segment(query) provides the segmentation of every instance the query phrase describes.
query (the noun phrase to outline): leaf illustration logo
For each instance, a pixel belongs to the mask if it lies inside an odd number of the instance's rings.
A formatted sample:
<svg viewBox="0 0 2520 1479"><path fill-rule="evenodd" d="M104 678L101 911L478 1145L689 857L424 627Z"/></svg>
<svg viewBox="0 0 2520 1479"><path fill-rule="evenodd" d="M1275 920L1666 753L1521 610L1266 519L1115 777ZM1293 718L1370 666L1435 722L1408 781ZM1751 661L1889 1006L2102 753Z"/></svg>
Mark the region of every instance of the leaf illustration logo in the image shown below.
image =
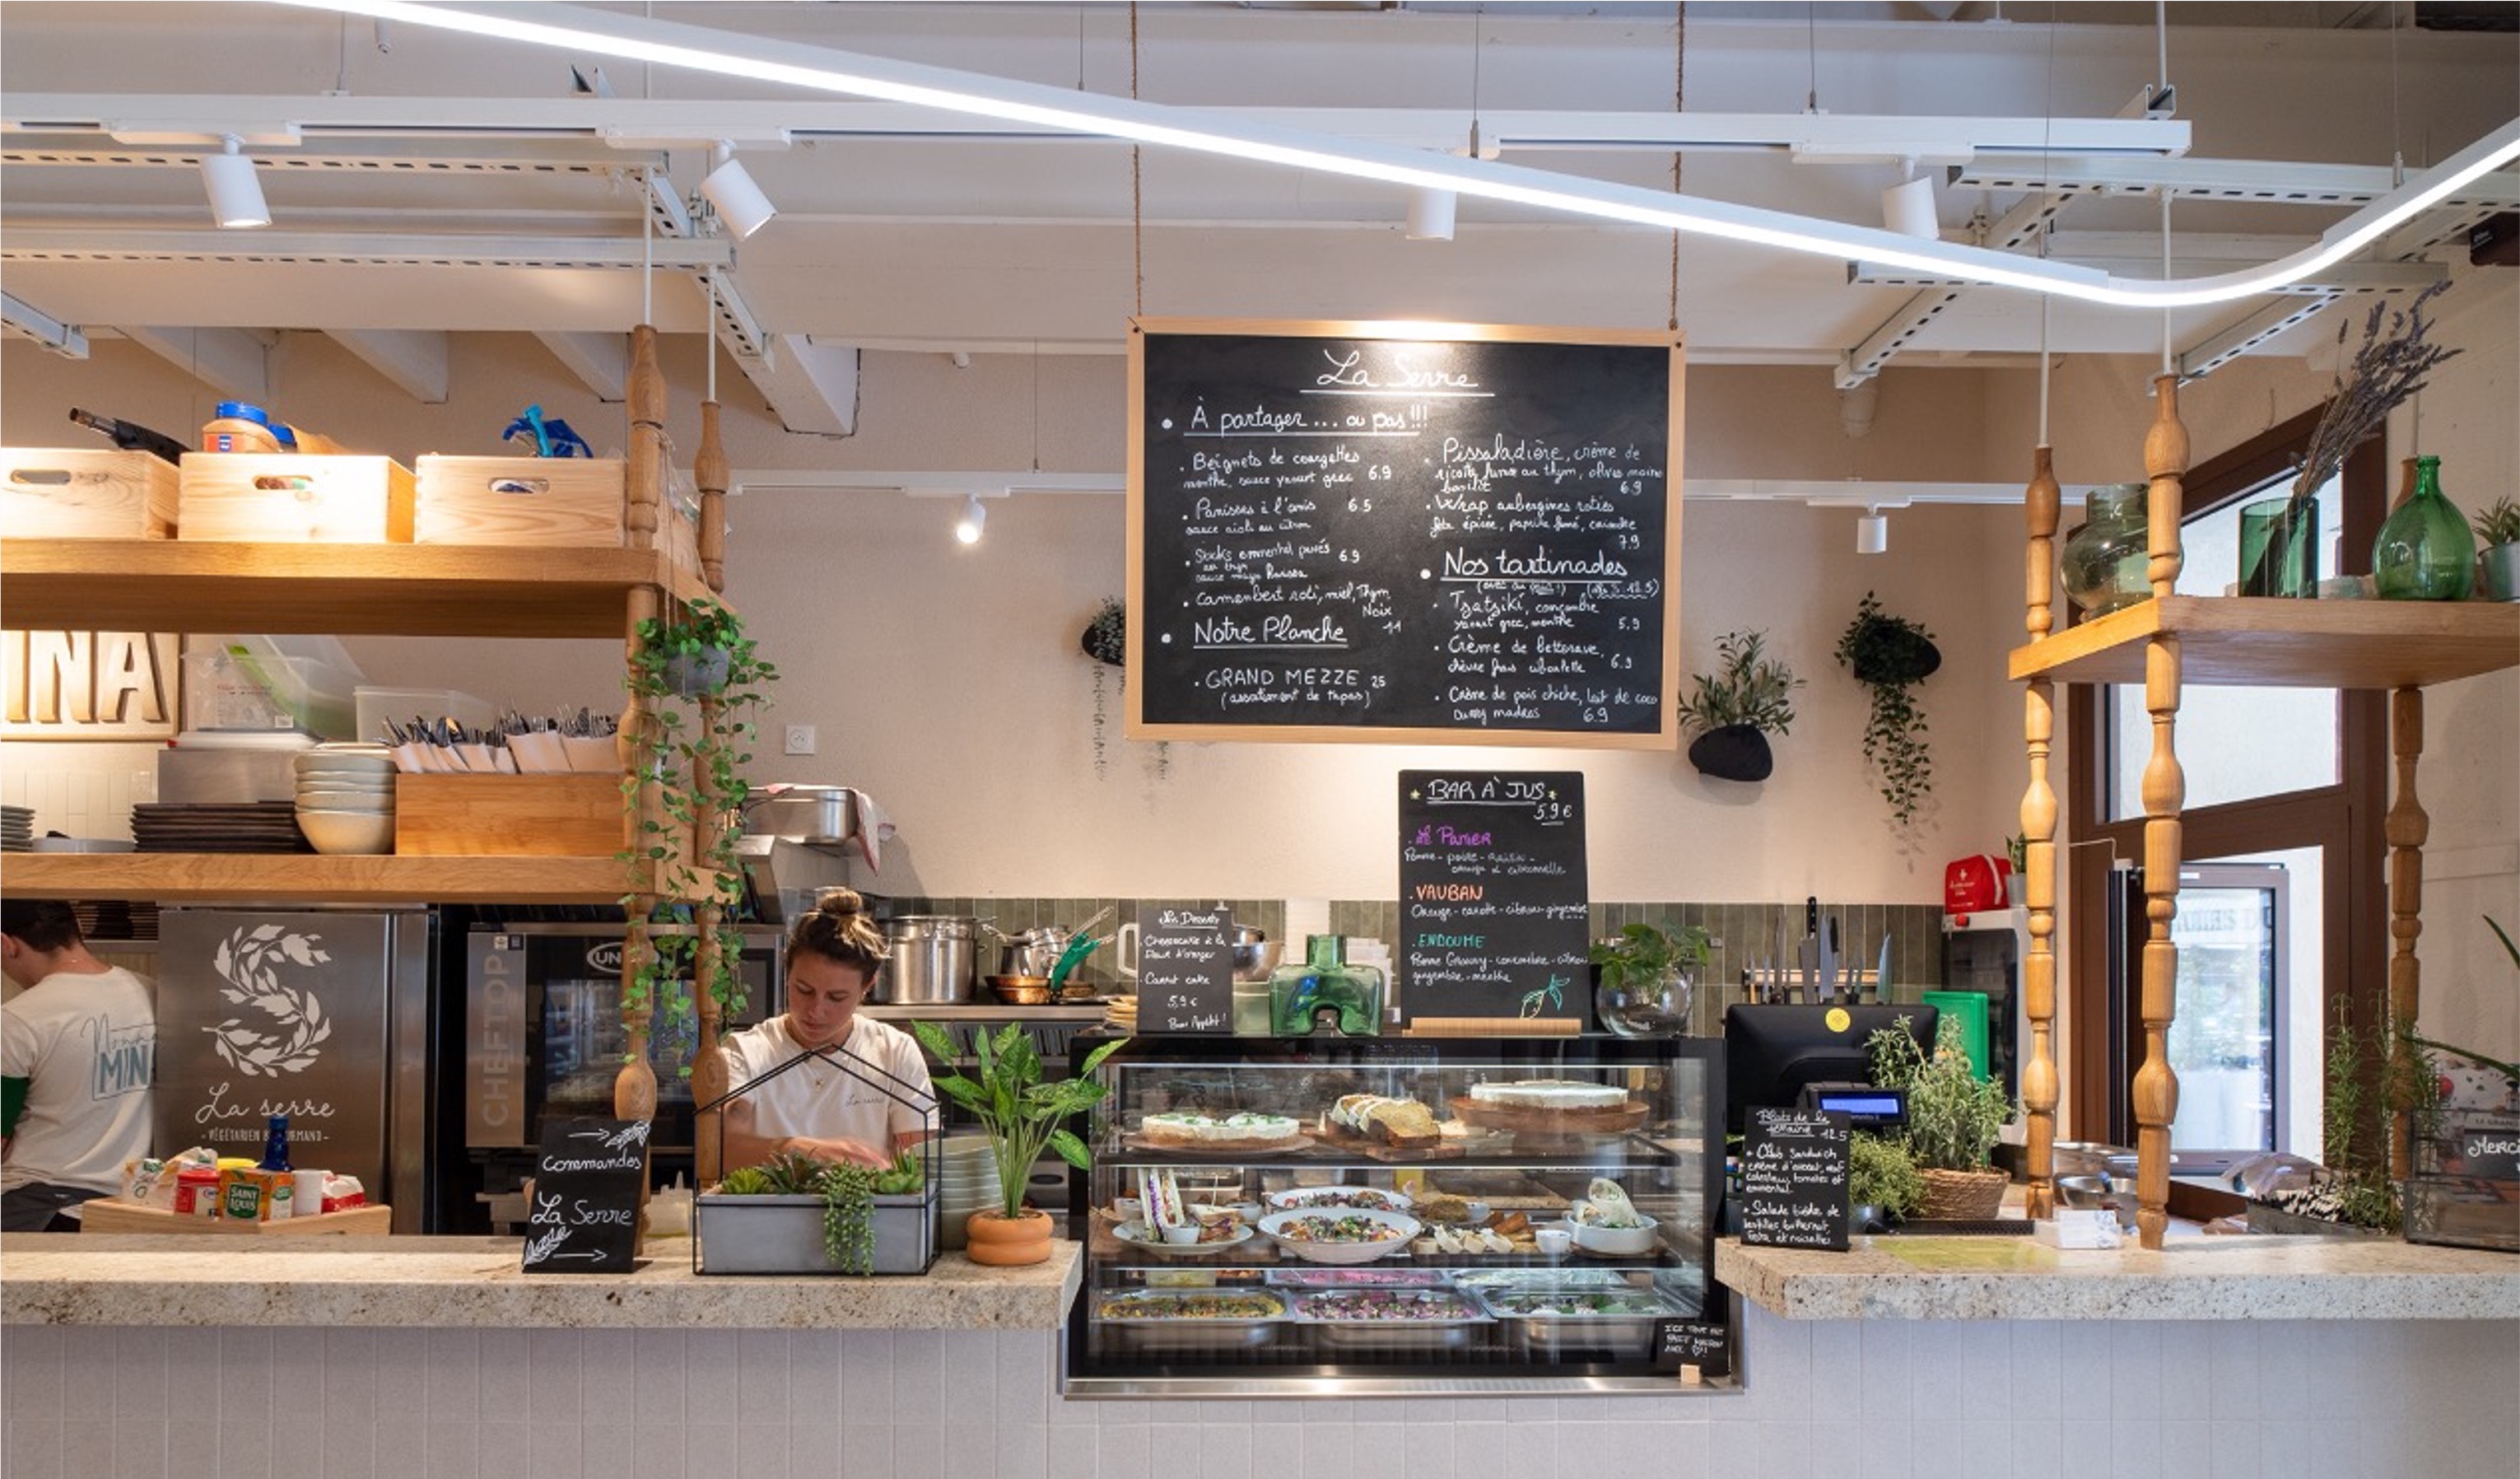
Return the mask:
<svg viewBox="0 0 2520 1479"><path fill-rule="evenodd" d="M268 1028L249 1024L240 1015L205 1029L219 1057L244 1075L275 1077L302 1072L320 1058L320 1046L333 1032L312 985L296 990L282 984L281 973L285 967L312 968L330 960L319 936L296 934L276 923L237 928L214 949L213 968L224 984L219 995L233 1006L253 1009L269 1019Z"/></svg>

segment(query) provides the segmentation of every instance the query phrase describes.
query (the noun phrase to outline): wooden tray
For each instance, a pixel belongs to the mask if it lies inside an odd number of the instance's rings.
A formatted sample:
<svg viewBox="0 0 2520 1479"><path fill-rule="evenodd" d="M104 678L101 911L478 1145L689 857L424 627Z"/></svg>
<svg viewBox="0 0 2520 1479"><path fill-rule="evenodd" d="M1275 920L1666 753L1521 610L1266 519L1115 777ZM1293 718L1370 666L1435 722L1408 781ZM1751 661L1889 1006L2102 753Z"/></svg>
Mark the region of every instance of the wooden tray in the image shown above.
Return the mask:
<svg viewBox="0 0 2520 1479"><path fill-rule="evenodd" d="M181 1216L171 1211L116 1199L100 1198L81 1204L81 1231L100 1233L193 1233L212 1235L272 1236L338 1234L389 1234L392 1210L384 1204L371 1204L333 1213L267 1221Z"/></svg>
<svg viewBox="0 0 2520 1479"><path fill-rule="evenodd" d="M1285 1140L1205 1141L1189 1144L1151 1139L1137 1131L1123 1135L1122 1146L1131 1151L1207 1160L1252 1156L1280 1156L1303 1153L1313 1148L1315 1142L1311 1137L1299 1134Z"/></svg>

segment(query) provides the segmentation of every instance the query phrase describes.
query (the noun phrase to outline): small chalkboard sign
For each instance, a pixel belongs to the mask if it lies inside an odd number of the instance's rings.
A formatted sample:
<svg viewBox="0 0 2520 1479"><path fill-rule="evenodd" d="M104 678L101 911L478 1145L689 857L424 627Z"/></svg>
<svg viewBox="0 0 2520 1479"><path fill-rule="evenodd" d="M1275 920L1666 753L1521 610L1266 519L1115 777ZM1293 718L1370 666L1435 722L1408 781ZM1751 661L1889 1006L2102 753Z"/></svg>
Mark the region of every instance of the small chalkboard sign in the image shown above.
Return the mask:
<svg viewBox="0 0 2520 1479"><path fill-rule="evenodd" d="M1703 1375L1718 1376L1730 1373L1730 1326L1722 1321L1673 1318L1656 1320L1654 1330L1653 1360L1657 1369L1676 1370L1684 1366L1695 1366Z"/></svg>
<svg viewBox="0 0 2520 1479"><path fill-rule="evenodd" d="M1837 1251L1848 1249L1850 1121L1843 1113L1763 1108L1751 1111L1739 1170L1742 1243Z"/></svg>
<svg viewBox="0 0 2520 1479"><path fill-rule="evenodd" d="M1231 1031L1232 998L1231 909L1223 906L1205 909L1148 906L1141 909L1138 920L1137 992L1139 1002L1137 1029L1141 1034L1221 1034Z"/></svg>
<svg viewBox="0 0 2520 1479"><path fill-rule="evenodd" d="M1410 1017L1583 1018L1589 956L1589 899L1582 771L1405 770L1399 775L1402 995Z"/></svg>
<svg viewBox="0 0 2520 1479"><path fill-rule="evenodd" d="M576 1118L554 1121L546 1127L532 1188L521 1270L530 1272L592 1272L624 1271L634 1267L640 1199L646 1179L650 1122Z"/></svg>

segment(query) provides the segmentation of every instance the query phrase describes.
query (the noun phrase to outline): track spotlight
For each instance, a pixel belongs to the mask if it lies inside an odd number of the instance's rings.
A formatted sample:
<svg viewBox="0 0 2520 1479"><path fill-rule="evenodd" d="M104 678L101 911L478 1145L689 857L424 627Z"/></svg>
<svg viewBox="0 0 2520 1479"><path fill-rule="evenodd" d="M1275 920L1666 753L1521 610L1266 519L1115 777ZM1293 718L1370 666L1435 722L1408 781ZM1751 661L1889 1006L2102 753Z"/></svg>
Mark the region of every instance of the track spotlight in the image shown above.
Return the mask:
<svg viewBox="0 0 2520 1479"><path fill-rule="evenodd" d="M1454 192L1418 186L1409 192L1405 232L1406 239L1448 241L1454 239L1457 198Z"/></svg>
<svg viewBox="0 0 2520 1479"><path fill-rule="evenodd" d="M1888 229L1906 236L1926 240L1939 240L1940 229L1931 175L1916 175L1885 190L1881 196L1884 224Z"/></svg>
<svg viewBox="0 0 2520 1479"><path fill-rule="evenodd" d="M1866 555L1886 553L1887 539L1887 517L1875 507L1859 516L1856 537L1856 552Z"/></svg>
<svg viewBox="0 0 2520 1479"><path fill-rule="evenodd" d="M981 538L986 517L985 508L978 494L968 495L962 514L955 526L955 538L964 545L976 544Z"/></svg>
<svg viewBox="0 0 2520 1479"><path fill-rule="evenodd" d="M737 240L746 239L777 214L777 208L736 158L733 143L720 141L713 150L714 167L699 187Z"/></svg>
<svg viewBox="0 0 2520 1479"><path fill-rule="evenodd" d="M201 161L202 174L215 222L220 228L249 228L269 225L272 216L258 182L254 162L242 152L242 139L234 134L223 135L221 152L204 154Z"/></svg>

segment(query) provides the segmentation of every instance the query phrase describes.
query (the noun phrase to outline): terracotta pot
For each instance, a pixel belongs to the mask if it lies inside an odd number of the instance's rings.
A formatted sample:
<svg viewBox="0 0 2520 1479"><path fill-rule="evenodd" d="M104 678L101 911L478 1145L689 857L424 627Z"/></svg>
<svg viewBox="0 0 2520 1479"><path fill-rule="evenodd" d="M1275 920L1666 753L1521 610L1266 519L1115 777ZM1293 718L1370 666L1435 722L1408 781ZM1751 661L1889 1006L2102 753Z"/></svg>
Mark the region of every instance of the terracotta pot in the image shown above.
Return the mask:
<svg viewBox="0 0 2520 1479"><path fill-rule="evenodd" d="M975 1264L994 1266L1018 1266L1042 1263L1049 1259L1054 1222L1048 1214L1027 1207L1018 1219L1009 1220L993 1209L974 1213L966 1221L967 1256Z"/></svg>

